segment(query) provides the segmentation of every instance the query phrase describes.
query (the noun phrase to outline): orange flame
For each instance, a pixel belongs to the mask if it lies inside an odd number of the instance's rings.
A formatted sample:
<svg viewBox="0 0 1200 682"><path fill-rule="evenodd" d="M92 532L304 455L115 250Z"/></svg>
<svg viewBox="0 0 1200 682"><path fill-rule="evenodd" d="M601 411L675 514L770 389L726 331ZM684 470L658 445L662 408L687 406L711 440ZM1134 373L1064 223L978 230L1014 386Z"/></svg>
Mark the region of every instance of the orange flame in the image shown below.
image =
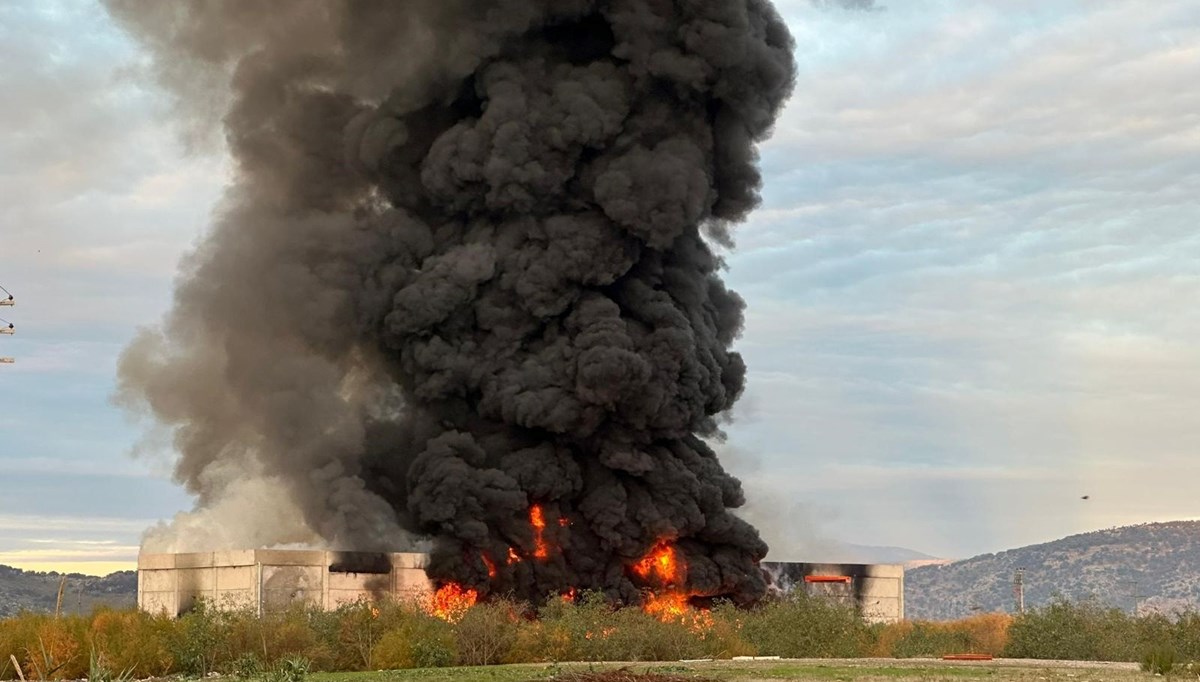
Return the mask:
<svg viewBox="0 0 1200 682"><path fill-rule="evenodd" d="M508 547L508 553L507 564L510 565L522 561L522 559L513 547Z"/></svg>
<svg viewBox="0 0 1200 682"><path fill-rule="evenodd" d="M680 592L669 592L661 594L650 594L643 605L643 609L648 613L665 621L681 619L690 609L686 595Z"/></svg>
<svg viewBox="0 0 1200 682"><path fill-rule="evenodd" d="M631 567L640 578L647 579L653 577L665 585L677 584L682 583L686 575L686 566L673 546L665 542L661 542Z"/></svg>
<svg viewBox="0 0 1200 682"><path fill-rule="evenodd" d="M570 525L569 519L565 517L560 517L558 522L560 527L566 527Z"/></svg>
<svg viewBox="0 0 1200 682"><path fill-rule="evenodd" d="M489 578L495 578L497 574L497 569L495 564L486 553L482 553L481 556L487 570Z"/></svg>
<svg viewBox="0 0 1200 682"><path fill-rule="evenodd" d="M451 582L442 586L432 595L427 609L430 614L452 623L456 622L462 618L466 611L478 601L478 592L473 589L465 589L459 584Z"/></svg>
<svg viewBox="0 0 1200 682"><path fill-rule="evenodd" d="M572 587L560 596L564 602L574 602L576 598L577 594L576 588Z"/></svg>
<svg viewBox="0 0 1200 682"><path fill-rule="evenodd" d="M698 632L706 630L712 625L712 616L706 611L693 608L689 602L691 594L681 588L686 583L687 569L686 563L677 548L665 540L659 542L645 555L630 567L638 577L653 585L643 603L643 610L663 621L674 621L687 623L690 617L692 628Z"/></svg>
<svg viewBox="0 0 1200 682"><path fill-rule="evenodd" d="M530 507L530 522L534 530L534 538L535 544L534 557L540 560L548 559L549 554L549 547L545 540L544 535L546 524L543 511L541 506L535 504Z"/></svg>

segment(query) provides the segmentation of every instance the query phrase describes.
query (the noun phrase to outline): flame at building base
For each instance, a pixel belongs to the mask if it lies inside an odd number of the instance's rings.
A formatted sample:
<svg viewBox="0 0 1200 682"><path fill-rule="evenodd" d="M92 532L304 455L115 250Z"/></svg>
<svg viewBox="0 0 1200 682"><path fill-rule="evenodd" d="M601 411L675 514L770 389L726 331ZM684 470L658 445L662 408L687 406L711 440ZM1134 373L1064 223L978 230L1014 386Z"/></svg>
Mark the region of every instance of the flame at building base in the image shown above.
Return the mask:
<svg viewBox="0 0 1200 682"><path fill-rule="evenodd" d="M443 585L431 596L426 611L432 615L452 623L459 621L471 607L478 603L479 595L475 589L464 588L460 585L452 582Z"/></svg>
<svg viewBox="0 0 1200 682"><path fill-rule="evenodd" d="M640 558L627 565L628 574L642 586L641 608L648 614L665 622L680 622L699 631L707 629L713 622L708 610L692 603L707 596L689 589L687 583L687 561L672 540L664 538L658 541ZM469 588L457 582L444 582L430 599L429 613L450 622L457 622L469 608L488 596L490 591L488 585L477 585L478 589ZM510 546L507 550L506 569L527 560L542 564L561 551L561 546L547 537L545 515L542 506L535 504L529 508L529 522L533 540L532 550L525 554ZM485 551L479 555L486 569L488 580L494 584L497 579L499 567ZM556 595L565 602L574 602L581 588L569 586ZM569 529L570 521L560 517L557 526Z"/></svg>
<svg viewBox="0 0 1200 682"><path fill-rule="evenodd" d="M655 545L651 550L631 567L634 574L651 585L642 604L643 611L665 622L677 621L692 625L693 629L705 629L712 622L707 610L696 607L690 601L697 596L686 589L687 565L677 548L665 539Z"/></svg>

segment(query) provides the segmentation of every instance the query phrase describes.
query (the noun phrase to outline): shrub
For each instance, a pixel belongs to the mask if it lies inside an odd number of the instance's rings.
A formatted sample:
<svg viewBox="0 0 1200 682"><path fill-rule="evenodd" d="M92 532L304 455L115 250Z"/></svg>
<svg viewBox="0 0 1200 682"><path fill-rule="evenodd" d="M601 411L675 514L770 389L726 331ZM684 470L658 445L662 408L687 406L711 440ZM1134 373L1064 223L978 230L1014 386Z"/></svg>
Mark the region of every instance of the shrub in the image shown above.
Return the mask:
<svg viewBox="0 0 1200 682"><path fill-rule="evenodd" d="M1176 653L1173 647L1166 645L1161 645L1150 648L1142 657L1140 663L1140 670L1158 675L1167 675L1171 673L1175 665L1176 659Z"/></svg>
<svg viewBox="0 0 1200 682"><path fill-rule="evenodd" d="M1200 661L1200 613L1190 610L1178 615L1171 630L1171 639L1181 658L1191 661Z"/></svg>
<svg viewBox="0 0 1200 682"><path fill-rule="evenodd" d="M0 623L0 654L7 658L9 654L15 656L26 678L41 680L77 679L86 675L89 667L89 653L87 645L87 620L81 617L71 616L56 618L50 615L23 613ZM6 676L10 679L16 678L16 671L9 666L4 668Z"/></svg>
<svg viewBox="0 0 1200 682"><path fill-rule="evenodd" d="M895 643L892 655L897 658L932 657L953 653L971 652L972 648L968 632L949 623L934 623L917 621L912 623L906 634Z"/></svg>
<svg viewBox="0 0 1200 682"><path fill-rule="evenodd" d="M1118 661L1134 661L1140 658L1136 622L1120 610L1091 602L1073 603L1063 600L1056 600L1050 604L1016 617L1009 629L1009 641L1004 650L1004 656L1019 658Z"/></svg>
<svg viewBox="0 0 1200 682"><path fill-rule="evenodd" d="M332 668L336 670L374 670L373 654L387 627L379 622L381 609L363 600L355 602L341 605L333 613L323 629L324 640L331 645L333 655ZM390 611L391 605L385 605Z"/></svg>
<svg viewBox="0 0 1200 682"><path fill-rule="evenodd" d="M303 682L310 668L310 662L302 656L290 656L279 661L265 676L265 682Z"/></svg>
<svg viewBox="0 0 1200 682"><path fill-rule="evenodd" d="M255 678L261 675L264 671L264 667L263 663L258 656L252 653L245 653L232 662L229 671L234 678L240 680L247 680Z"/></svg>
<svg viewBox="0 0 1200 682"><path fill-rule="evenodd" d="M220 612L214 609L203 599L198 599L191 611L177 619L168 642L168 648L175 662L177 671L192 675L205 675L215 670L222 643L222 625Z"/></svg>
<svg viewBox="0 0 1200 682"><path fill-rule="evenodd" d="M424 612L412 605L392 604L379 610L377 635L367 661L369 669L396 669L420 667L440 667L454 664L458 656L453 626Z"/></svg>
<svg viewBox="0 0 1200 682"><path fill-rule="evenodd" d="M518 638L519 622L523 615L523 607L505 600L471 606L454 626L457 644L458 660L461 665L489 665L510 661L512 652Z"/></svg>
<svg viewBox="0 0 1200 682"><path fill-rule="evenodd" d="M91 667L100 673L123 677L128 670L129 675L162 677L173 671L176 664L172 652L172 635L177 623L164 616L156 616L138 611L119 611L108 609L100 609L93 614L89 629L90 643L93 661ZM89 680L96 679L95 674L89 673Z"/></svg>
<svg viewBox="0 0 1200 682"><path fill-rule="evenodd" d="M776 655L793 658L834 657L853 657L865 655L869 650L873 639L871 630L851 607L822 598L800 593L783 599L770 601L746 614L741 633L745 640L763 655Z"/></svg>
<svg viewBox="0 0 1200 682"><path fill-rule="evenodd" d="M698 635L702 642L702 656L720 659L727 659L737 656L756 655L757 649L744 638L742 631L745 621L746 613L727 602L716 604L709 614L709 623L707 627L699 630Z"/></svg>
<svg viewBox="0 0 1200 682"><path fill-rule="evenodd" d="M1006 614L983 614L959 620L944 622L908 621L875 627L876 640L872 650L872 655L898 658L940 656L953 653L979 653L999 655L1005 647L1012 618Z"/></svg>

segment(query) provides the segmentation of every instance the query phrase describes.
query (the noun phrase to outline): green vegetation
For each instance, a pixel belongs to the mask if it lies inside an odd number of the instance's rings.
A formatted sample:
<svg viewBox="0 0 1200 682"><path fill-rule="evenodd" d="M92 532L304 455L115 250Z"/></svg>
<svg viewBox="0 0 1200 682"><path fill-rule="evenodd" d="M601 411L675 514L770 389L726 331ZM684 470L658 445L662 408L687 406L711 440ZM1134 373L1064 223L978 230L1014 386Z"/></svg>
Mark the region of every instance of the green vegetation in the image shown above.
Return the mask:
<svg viewBox="0 0 1200 682"><path fill-rule="evenodd" d="M501 601L471 607L453 624L432 616L411 603L351 604L330 612L299 606L260 617L250 610L219 610L202 603L184 617L172 619L134 611L98 610L90 616L24 614L0 621L0 681L18 678L11 654L28 680L90 679L99 682L116 682L175 674L202 676L215 673L244 680L271 682L378 682L416 677L433 682L452 678L519 682L553 678L568 667L557 662L673 662L654 670L692 674L679 660L718 659L705 674L719 680L751 676L756 680L922 677L918 663L857 670L850 678L836 666L797 666L795 662L727 662L735 656L778 656L794 659L882 657L896 659L937 657L951 653L982 653L1012 657L1141 662L1145 670L1166 674L1195 668L1185 662L1200 660L1200 614L1172 620L1159 616L1133 618L1115 609L1061 601L1015 618L1002 614L986 614L951 622L912 622L868 626L851 611L826 600L802 596L768 603L748 612L724 605L665 623L635 608L614 609L594 594L573 602L555 600L535 613L523 604ZM969 666L925 671L940 679L990 675L987 668ZM345 678L346 671L412 670L414 672Z"/></svg>
<svg viewBox="0 0 1200 682"><path fill-rule="evenodd" d="M909 617L934 620L949 620L970 616L974 608L988 612L1009 610L1013 603L1012 585L1008 579L1017 567L1029 567L1024 576L1024 595L1027 605L1039 607L1049 605L1058 594L1074 602L1096 597L1127 610L1135 608L1135 591L1153 596L1147 602L1163 609L1186 608L1200 603L1200 577L1195 569L1200 563L1200 521L1181 521L1112 528L966 559L946 565L923 566L905 572L906 599L905 608Z"/></svg>
<svg viewBox="0 0 1200 682"><path fill-rule="evenodd" d="M1159 661L1165 660L1167 650L1181 661L1200 661L1200 613L1187 613L1173 620L1158 614L1134 617L1118 609L1089 602L1072 603L1061 599L1016 618L1009 629L1007 645L1002 650L1003 655L1016 658L1063 659L1102 661L1142 661L1154 651Z"/></svg>
<svg viewBox="0 0 1200 682"><path fill-rule="evenodd" d="M697 682L760 682L766 680L788 680L794 682L884 682L929 681L962 682L985 679L991 682L1078 682L1082 679L1092 682L1145 682L1147 676L1132 669L1090 669L982 664L958 665L917 664L898 661L891 663L868 662L860 664L829 662L798 665L793 662L717 662L680 665L633 664L517 665L398 670L394 671L347 673L325 673L311 675L308 682L574 682L579 672L596 673L621 670L637 675L666 675L679 681L690 680Z"/></svg>

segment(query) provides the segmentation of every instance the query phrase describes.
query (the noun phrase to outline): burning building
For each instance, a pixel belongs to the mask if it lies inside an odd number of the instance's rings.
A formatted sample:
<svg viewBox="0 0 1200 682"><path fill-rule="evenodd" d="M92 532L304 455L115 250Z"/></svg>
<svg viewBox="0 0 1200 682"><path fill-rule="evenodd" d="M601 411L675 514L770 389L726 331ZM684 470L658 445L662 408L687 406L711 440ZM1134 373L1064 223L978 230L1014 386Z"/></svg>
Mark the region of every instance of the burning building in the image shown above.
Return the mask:
<svg viewBox="0 0 1200 682"><path fill-rule="evenodd" d="M146 552L179 552L199 543L201 521L223 518L245 526L254 546L305 544L361 550L428 549L424 569L432 583L478 594L507 593L535 602L569 590L601 590L615 602L675 605L719 598L750 605L768 590L759 564L768 550L757 531L734 513L745 497L709 444L744 389L745 363L732 346L742 330L744 302L721 281L718 248L731 246L730 230L759 203L758 143L767 137L794 83L793 39L769 0L297 0L283 4L219 0L161 3L105 0L110 13L153 53L159 81L174 93L178 117L195 146L206 143L217 120L233 165L232 181L208 232L180 269L173 308L159 327L142 332L119 361L119 400L156 420L155 434L169 433L178 458L174 475L199 500L196 514L154 534ZM261 600L272 590L271 567L258 553L212 569L212 591L257 565ZM285 503L266 514L251 495L239 502L256 513L229 513L251 481ZM204 567L175 565L178 579L206 591ZM349 575L327 569L324 591Z"/></svg>
<svg viewBox="0 0 1200 682"><path fill-rule="evenodd" d="M465 591L445 592L436 600L437 587L425 574L429 556L417 553L368 553L273 549L170 554L141 554L138 563L138 607L145 611L176 616L187 613L201 597L217 608L254 608L259 614L284 610L295 603L331 610L343 604L375 599L410 600L429 604L437 614L469 606L475 598ZM784 596L798 591L827 598L857 609L869 622L898 622L904 618L903 566L897 565L827 564L782 562L762 562L771 593ZM681 569L669 553L653 553L633 568L640 574L658 573L671 581ZM646 611L664 617L681 614L687 606L679 596L666 591L643 602Z"/></svg>

